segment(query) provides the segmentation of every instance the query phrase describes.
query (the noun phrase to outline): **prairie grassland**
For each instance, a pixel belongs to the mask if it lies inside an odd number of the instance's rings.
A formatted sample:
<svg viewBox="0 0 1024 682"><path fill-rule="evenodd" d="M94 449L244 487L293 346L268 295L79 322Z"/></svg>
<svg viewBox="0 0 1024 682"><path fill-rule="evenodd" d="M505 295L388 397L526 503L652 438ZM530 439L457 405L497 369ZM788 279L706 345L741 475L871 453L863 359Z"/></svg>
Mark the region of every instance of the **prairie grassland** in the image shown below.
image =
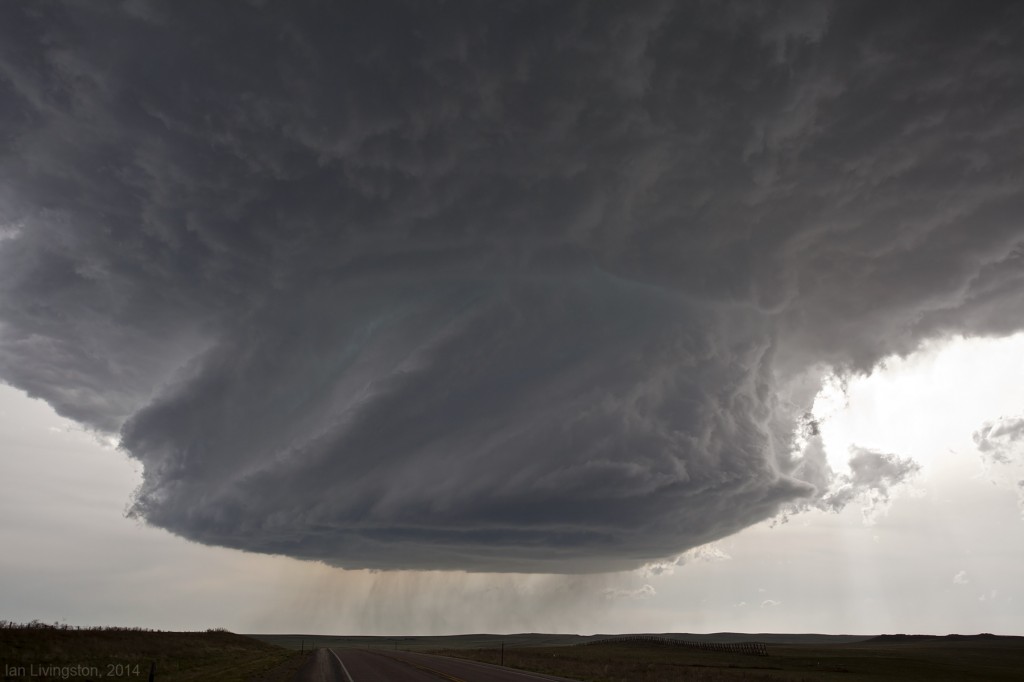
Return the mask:
<svg viewBox="0 0 1024 682"><path fill-rule="evenodd" d="M504 661L507 666L589 682L674 682L678 681L729 682L784 680L790 682L828 680L855 682L866 680L899 682L954 680L1021 680L1024 669L1024 638L1008 637L950 638L936 637L905 641L890 641L883 638L855 644L827 645L768 645L769 657L707 652L660 643L600 643L583 646L505 649ZM434 653L498 664L500 651L496 649L450 649Z"/></svg>
<svg viewBox="0 0 1024 682"><path fill-rule="evenodd" d="M61 627L33 625L0 627L0 679L41 681L66 679L147 680L151 664L156 663L157 680L173 682L220 680L224 682L245 682L251 680L277 682L291 679L304 657L299 653L225 631L189 632L166 632L119 628L65 629Z"/></svg>
<svg viewBox="0 0 1024 682"><path fill-rule="evenodd" d="M265 642L291 649L318 647L417 651L422 652L443 649L485 649L499 647L503 641L506 647L539 646L565 646L590 641L589 637L573 635L530 633L500 635L490 634L472 634L425 636L378 636L283 634L255 634L250 636Z"/></svg>

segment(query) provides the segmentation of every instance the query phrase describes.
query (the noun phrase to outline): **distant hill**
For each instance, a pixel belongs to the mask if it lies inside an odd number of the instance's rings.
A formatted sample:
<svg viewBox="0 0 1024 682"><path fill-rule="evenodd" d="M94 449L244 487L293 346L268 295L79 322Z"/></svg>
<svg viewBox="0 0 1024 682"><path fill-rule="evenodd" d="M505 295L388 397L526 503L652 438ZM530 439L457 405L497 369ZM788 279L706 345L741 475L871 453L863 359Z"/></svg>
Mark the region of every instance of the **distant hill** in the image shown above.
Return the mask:
<svg viewBox="0 0 1024 682"><path fill-rule="evenodd" d="M888 634L880 635L867 640L871 643L883 644L888 643L911 643L934 642L976 642L1019 641L1024 642L1024 637L1014 636L1004 636L987 633L981 633L974 635L963 635L959 634L939 635Z"/></svg>
<svg viewBox="0 0 1024 682"><path fill-rule="evenodd" d="M832 635L808 633L745 633L722 632L705 634L683 633L636 633L640 634L653 634L661 637L699 642L729 643L750 642L760 642L768 644L843 644L860 642L872 639L871 635ZM599 639L619 636L620 635L594 635L591 639Z"/></svg>

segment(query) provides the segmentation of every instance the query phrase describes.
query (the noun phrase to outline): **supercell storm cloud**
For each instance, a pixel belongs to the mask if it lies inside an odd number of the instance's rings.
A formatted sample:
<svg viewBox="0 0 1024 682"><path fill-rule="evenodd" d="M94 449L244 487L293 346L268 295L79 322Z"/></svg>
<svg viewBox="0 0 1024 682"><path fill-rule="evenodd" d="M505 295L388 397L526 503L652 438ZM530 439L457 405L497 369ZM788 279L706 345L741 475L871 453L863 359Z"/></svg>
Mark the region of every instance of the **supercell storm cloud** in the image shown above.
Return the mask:
<svg viewBox="0 0 1024 682"><path fill-rule="evenodd" d="M722 537L788 508L841 506L857 490L878 496L917 467L895 455L857 451L849 476L832 473L803 415L827 372L866 371L882 358L943 334L1002 334L1024 328L1024 8L1018 3L758 3L524 2L228 3L135 1L120 3L5 3L0 10L0 230L0 378L93 429L119 435L123 450L144 465L144 480L131 509L148 522L199 542L324 561L346 567L588 572L630 568Z"/></svg>

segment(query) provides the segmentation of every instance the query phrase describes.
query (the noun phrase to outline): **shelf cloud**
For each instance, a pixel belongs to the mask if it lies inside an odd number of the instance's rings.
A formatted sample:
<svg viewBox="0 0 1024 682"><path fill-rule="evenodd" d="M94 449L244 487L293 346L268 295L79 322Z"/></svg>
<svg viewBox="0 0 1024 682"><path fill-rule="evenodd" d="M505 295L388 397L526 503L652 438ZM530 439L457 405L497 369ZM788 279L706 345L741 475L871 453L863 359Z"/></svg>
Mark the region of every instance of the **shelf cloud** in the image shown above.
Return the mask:
<svg viewBox="0 0 1024 682"><path fill-rule="evenodd" d="M838 508L866 490L880 499L917 466L894 455L858 451L844 480L797 435L825 373L869 371L880 359L939 336L1008 334L1024 327L1024 194L1020 189L1024 133L1021 4L930 3L925 9L865 3L508 2L504 3L131 3L83 5L41 2L0 7L0 378L91 429L120 436L121 447L145 469L131 513L193 541L358 568L588 573L639 567L719 539L795 505Z"/></svg>

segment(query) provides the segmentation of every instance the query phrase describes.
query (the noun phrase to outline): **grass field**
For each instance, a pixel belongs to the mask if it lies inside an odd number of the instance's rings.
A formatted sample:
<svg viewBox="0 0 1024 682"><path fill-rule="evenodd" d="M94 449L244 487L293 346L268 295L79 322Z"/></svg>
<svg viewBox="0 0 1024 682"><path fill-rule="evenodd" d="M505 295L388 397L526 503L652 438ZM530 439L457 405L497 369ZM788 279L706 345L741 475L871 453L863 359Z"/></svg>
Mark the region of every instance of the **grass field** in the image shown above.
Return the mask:
<svg viewBox="0 0 1024 682"><path fill-rule="evenodd" d="M185 682L215 680L226 682L284 682L291 679L303 659L302 654L243 636L223 631L195 632L163 632L127 629L64 629L60 627L32 625L0 627L0 677L4 682L16 680L35 681L70 679L147 680L152 663L156 665L156 679L162 682Z"/></svg>
<svg viewBox="0 0 1024 682"><path fill-rule="evenodd" d="M505 648L504 665L591 682L759 681L776 680L798 681L827 680L850 682L869 680L900 682L952 680L1024 680L1024 638L991 636L907 638L896 636L845 644L769 644L769 657L707 652L672 645L649 643L596 643L585 646ZM445 649L434 653L498 664L500 650L491 649Z"/></svg>
<svg viewBox="0 0 1024 682"><path fill-rule="evenodd" d="M498 649L503 643L506 648L571 646L621 636L605 634L585 635L540 633L496 634L479 633L441 636L359 636L292 634L254 634L249 636L271 644L293 649L309 649L313 646L370 649L397 649L411 651L430 651L442 649ZM784 634L765 633L759 634L729 633L700 634L668 633L657 636L692 641L723 643L757 641L766 643L835 644L855 642L867 640L869 636L848 635Z"/></svg>
<svg viewBox="0 0 1024 682"><path fill-rule="evenodd" d="M257 634L249 636L271 644L292 649L319 647L422 651L430 651L440 649L483 649L499 647L503 641L506 647L543 646L565 646L589 641L588 636L526 633L509 635L473 634L442 636L337 636L298 634Z"/></svg>

